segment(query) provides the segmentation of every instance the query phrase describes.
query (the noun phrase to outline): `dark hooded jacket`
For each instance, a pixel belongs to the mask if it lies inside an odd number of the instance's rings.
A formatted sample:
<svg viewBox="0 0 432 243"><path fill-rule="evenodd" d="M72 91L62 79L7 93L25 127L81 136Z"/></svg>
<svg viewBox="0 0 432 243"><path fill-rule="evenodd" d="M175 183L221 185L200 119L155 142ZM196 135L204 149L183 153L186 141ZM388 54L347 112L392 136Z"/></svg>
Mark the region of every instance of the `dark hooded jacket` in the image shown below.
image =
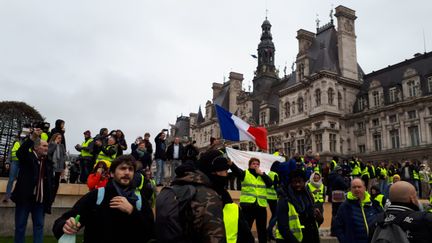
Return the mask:
<svg viewBox="0 0 432 243"><path fill-rule="evenodd" d="M50 138L56 133L57 133L61 134L62 138L62 142L61 142L64 146L66 150L66 145L64 133L65 133L63 129L62 131L61 124L65 123L64 122L64 120L58 119L55 123L55 127L51 130L50 134Z"/></svg>

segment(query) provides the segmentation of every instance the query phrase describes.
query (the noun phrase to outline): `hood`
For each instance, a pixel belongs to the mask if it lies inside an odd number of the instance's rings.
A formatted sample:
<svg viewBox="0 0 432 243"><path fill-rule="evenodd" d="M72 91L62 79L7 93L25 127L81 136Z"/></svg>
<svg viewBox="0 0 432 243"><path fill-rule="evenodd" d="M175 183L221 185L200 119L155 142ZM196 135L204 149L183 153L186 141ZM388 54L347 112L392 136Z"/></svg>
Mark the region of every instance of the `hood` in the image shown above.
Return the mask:
<svg viewBox="0 0 432 243"><path fill-rule="evenodd" d="M316 172L312 173L312 174L309 179L309 182L317 188L319 188L322 184L322 178L321 174ZM317 182L316 183L313 179L315 174L316 174L320 175L320 180Z"/></svg>
<svg viewBox="0 0 432 243"><path fill-rule="evenodd" d="M64 120L59 119L57 120L56 120L55 124L55 128L60 129L61 129L61 124L64 123Z"/></svg>
<svg viewBox="0 0 432 243"><path fill-rule="evenodd" d="M177 184L180 185L185 184L189 184L202 185L210 187L211 185L211 183L209 179L205 174L198 170L194 170L196 171L187 171L183 173L181 177L176 177L173 182L173 184Z"/></svg>

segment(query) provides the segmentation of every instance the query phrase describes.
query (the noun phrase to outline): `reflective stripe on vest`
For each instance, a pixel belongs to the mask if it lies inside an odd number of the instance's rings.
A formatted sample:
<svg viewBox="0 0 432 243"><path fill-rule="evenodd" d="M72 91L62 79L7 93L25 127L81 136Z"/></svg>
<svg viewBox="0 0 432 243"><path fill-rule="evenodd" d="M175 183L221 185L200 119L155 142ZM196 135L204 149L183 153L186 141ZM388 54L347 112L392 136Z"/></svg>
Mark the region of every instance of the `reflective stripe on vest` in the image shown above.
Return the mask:
<svg viewBox="0 0 432 243"><path fill-rule="evenodd" d="M334 170L334 169L337 165L337 162L335 160L331 160L331 164L333 165L333 169L332 170Z"/></svg>
<svg viewBox="0 0 432 243"><path fill-rule="evenodd" d="M267 192L265 184L261 176L256 177L249 172L249 170L245 170L245 177L241 185L241 191L240 202L243 203L255 203L256 200L258 200L258 205L262 207L267 207L267 199L266 192Z"/></svg>
<svg viewBox="0 0 432 243"><path fill-rule="evenodd" d="M379 194L375 197L375 201L377 201L380 205L383 209L384 207L382 201L383 201L384 195L383 194Z"/></svg>
<svg viewBox="0 0 432 243"><path fill-rule="evenodd" d="M13 147L11 151L11 160L14 161L18 161L18 156L17 158L16 154L21 145L19 141L15 141L13 145Z"/></svg>
<svg viewBox="0 0 432 243"><path fill-rule="evenodd" d="M115 154L111 156L106 155L103 151L100 151L100 152L97 158L97 161L102 160L106 160L110 162L112 162L115 158L116 154ZM110 146L111 147L113 145L109 145L107 149L108 151Z"/></svg>
<svg viewBox="0 0 432 243"><path fill-rule="evenodd" d="M270 188L266 188L267 192L267 199L270 200L277 200L277 195L274 184L274 180L277 175L278 174L272 171L271 170L268 174L268 175L271 179L273 183L272 187Z"/></svg>
<svg viewBox="0 0 432 243"><path fill-rule="evenodd" d="M223 209L223 219L225 228L226 236L226 242L229 243L237 243L238 226L239 212L239 208L237 204L235 203L229 203L225 205Z"/></svg>
<svg viewBox="0 0 432 243"><path fill-rule="evenodd" d="M413 170L413 179L415 180L419 180L419 175L417 171Z"/></svg>
<svg viewBox="0 0 432 243"><path fill-rule="evenodd" d="M42 134L41 132L40 139L47 142L48 142L48 137L49 137L47 133L43 132Z"/></svg>
<svg viewBox="0 0 432 243"><path fill-rule="evenodd" d="M323 194L324 190L324 186L322 183L321 186L318 188L316 188L312 183L308 183L307 185L309 189L313 196L315 204L316 203L322 203L324 202L324 198Z"/></svg>
<svg viewBox="0 0 432 243"><path fill-rule="evenodd" d="M85 150L82 149L80 153L81 157L92 157L93 155L89 152ZM94 140L90 138L91 139L87 139L89 140L83 142L81 146L81 148L86 148L90 145L89 144Z"/></svg>
<svg viewBox="0 0 432 243"><path fill-rule="evenodd" d="M288 203L288 211L289 229L294 236L297 240L298 242L302 242L303 238L302 230L304 227L300 222L299 218L294 206L289 202ZM283 239L282 235L280 233L276 223L275 238L278 239Z"/></svg>
<svg viewBox="0 0 432 243"><path fill-rule="evenodd" d="M383 177L386 178L387 176L387 169L385 168L381 168L381 172L380 172Z"/></svg>
<svg viewBox="0 0 432 243"><path fill-rule="evenodd" d="M370 178L370 174L369 173L368 168L366 165L365 167L362 171L361 175L364 176L366 175L369 179Z"/></svg>

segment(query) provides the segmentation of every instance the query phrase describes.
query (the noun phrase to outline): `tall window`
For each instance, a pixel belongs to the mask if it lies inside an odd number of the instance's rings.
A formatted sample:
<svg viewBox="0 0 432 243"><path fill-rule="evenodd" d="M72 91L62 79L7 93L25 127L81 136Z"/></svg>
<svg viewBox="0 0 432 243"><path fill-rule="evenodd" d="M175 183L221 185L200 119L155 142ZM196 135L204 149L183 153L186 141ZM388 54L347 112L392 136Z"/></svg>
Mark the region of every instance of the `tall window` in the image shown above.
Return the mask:
<svg viewBox="0 0 432 243"><path fill-rule="evenodd" d="M289 142L285 142L284 145L284 151L285 155L289 157L291 156L291 152L292 148L291 147L291 143Z"/></svg>
<svg viewBox="0 0 432 243"><path fill-rule="evenodd" d="M267 124L266 123L266 112L264 111L260 113L260 121L261 125Z"/></svg>
<svg viewBox="0 0 432 243"><path fill-rule="evenodd" d="M298 109L299 113L303 112L304 111L304 107L303 104L304 106L303 102L304 104L303 99L304 98L300 97L298 99Z"/></svg>
<svg viewBox="0 0 432 243"><path fill-rule="evenodd" d="M316 152L322 152L322 134L316 134L315 137Z"/></svg>
<svg viewBox="0 0 432 243"><path fill-rule="evenodd" d="M373 127L378 127L380 125L379 120L379 118L376 118L372 120L372 123Z"/></svg>
<svg viewBox="0 0 432 243"><path fill-rule="evenodd" d="M342 96L340 92L338 92L338 109L342 109Z"/></svg>
<svg viewBox="0 0 432 243"><path fill-rule="evenodd" d="M397 100L397 91L396 87L393 87L389 89L389 99L390 103L396 102Z"/></svg>
<svg viewBox="0 0 432 243"><path fill-rule="evenodd" d="M399 136L399 130L397 129L395 129L390 131L390 139L391 141L392 149L396 149L400 147Z"/></svg>
<svg viewBox="0 0 432 243"><path fill-rule="evenodd" d="M315 98L316 106L320 106L321 104L321 91L320 89L316 89L315 92Z"/></svg>
<svg viewBox="0 0 432 243"><path fill-rule="evenodd" d="M295 101L293 101L291 107L292 105L292 114L295 114Z"/></svg>
<svg viewBox="0 0 432 243"><path fill-rule="evenodd" d="M301 139L297 140L297 150L298 150L297 152L302 155L306 154L305 153L305 144L304 139Z"/></svg>
<svg viewBox="0 0 432 243"><path fill-rule="evenodd" d="M411 142L411 146L418 146L419 144L419 133L418 126L413 126L408 128L408 132L410 137Z"/></svg>
<svg viewBox="0 0 432 243"><path fill-rule="evenodd" d="M365 153L366 152L365 145L359 145L358 148L359 148L359 152L361 153Z"/></svg>
<svg viewBox="0 0 432 243"><path fill-rule="evenodd" d="M334 92L332 88L329 88L328 91L328 103L329 105L333 105L334 96Z"/></svg>
<svg viewBox="0 0 432 243"><path fill-rule="evenodd" d="M380 151L382 150L381 135L380 133L376 133L373 135L373 139L375 151Z"/></svg>
<svg viewBox="0 0 432 243"><path fill-rule="evenodd" d="M378 107L380 104L379 96L379 92L378 91L374 91L372 94L374 107Z"/></svg>
<svg viewBox="0 0 432 243"><path fill-rule="evenodd" d="M269 137L268 139L269 151L273 152L271 153L275 152L276 146L276 137Z"/></svg>
<svg viewBox="0 0 432 243"><path fill-rule="evenodd" d="M290 109L290 102L288 101L286 102L285 102L284 106L285 114L285 118L289 117L290 115L291 110Z"/></svg>
<svg viewBox="0 0 432 243"><path fill-rule="evenodd" d="M416 114L416 110L412 110L407 112L408 114L408 119L415 119L417 117Z"/></svg>
<svg viewBox="0 0 432 243"><path fill-rule="evenodd" d="M390 115L389 118L389 123L396 123L397 121L397 116L395 113L394 115Z"/></svg>
<svg viewBox="0 0 432 243"><path fill-rule="evenodd" d="M428 79L428 91L431 92L432 92L432 76L429 76Z"/></svg>
<svg viewBox="0 0 432 243"><path fill-rule="evenodd" d="M408 87L409 97L415 97L416 95L416 91L415 82L412 80L407 83Z"/></svg>
<svg viewBox="0 0 432 243"><path fill-rule="evenodd" d="M358 110L361 111L364 109L364 101L365 101L364 97L359 97L358 102Z"/></svg>
<svg viewBox="0 0 432 243"><path fill-rule="evenodd" d="M329 135L330 147L330 151L332 152L336 152L336 134L330 133Z"/></svg>

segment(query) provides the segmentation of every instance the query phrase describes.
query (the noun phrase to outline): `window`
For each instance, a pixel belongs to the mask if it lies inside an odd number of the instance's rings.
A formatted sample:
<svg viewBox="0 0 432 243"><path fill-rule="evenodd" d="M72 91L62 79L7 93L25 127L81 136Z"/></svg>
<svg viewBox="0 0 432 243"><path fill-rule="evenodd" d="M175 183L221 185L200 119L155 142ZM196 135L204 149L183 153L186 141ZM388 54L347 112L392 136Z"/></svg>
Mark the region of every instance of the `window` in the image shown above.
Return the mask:
<svg viewBox="0 0 432 243"><path fill-rule="evenodd" d="M372 94L373 99L373 103L374 107L378 107L380 105L379 98L379 93L378 91L374 91Z"/></svg>
<svg viewBox="0 0 432 243"><path fill-rule="evenodd" d="M394 115L390 115L389 118L389 123L396 123L397 121L397 116L395 113Z"/></svg>
<svg viewBox="0 0 432 243"><path fill-rule="evenodd" d="M289 142L285 142L284 145L284 152L286 156L291 157L291 149L292 151L291 147L291 143Z"/></svg>
<svg viewBox="0 0 432 243"><path fill-rule="evenodd" d="M292 114L295 114L295 101L293 101L292 104Z"/></svg>
<svg viewBox="0 0 432 243"><path fill-rule="evenodd" d="M274 151L275 153L276 146L277 140L276 142L276 137L268 137L268 139L269 151L273 153Z"/></svg>
<svg viewBox="0 0 432 243"><path fill-rule="evenodd" d="M335 129L336 125L334 122L329 122L330 126L330 128Z"/></svg>
<svg viewBox="0 0 432 243"><path fill-rule="evenodd" d="M418 146L419 144L419 135L418 126L412 126L414 127L409 127L408 130L409 136L410 138L411 146Z"/></svg>
<svg viewBox="0 0 432 243"><path fill-rule="evenodd" d="M415 82L412 80L407 83L408 87L409 97L415 97L416 95L416 89Z"/></svg>
<svg viewBox="0 0 432 243"><path fill-rule="evenodd" d="M256 151L256 146L253 142L249 142L249 151Z"/></svg>
<svg viewBox="0 0 432 243"><path fill-rule="evenodd" d="M284 106L285 114L285 118L289 117L290 115L290 104L288 100L287 102L285 102Z"/></svg>
<svg viewBox="0 0 432 243"><path fill-rule="evenodd" d="M304 98L300 97L298 99L298 109L299 113L303 112L304 111L303 104L303 99Z"/></svg>
<svg viewBox="0 0 432 243"><path fill-rule="evenodd" d="M336 152L336 134L331 133L329 134L330 148L330 152Z"/></svg>
<svg viewBox="0 0 432 243"><path fill-rule="evenodd" d="M340 92L338 92L338 109L342 109L342 96Z"/></svg>
<svg viewBox="0 0 432 243"><path fill-rule="evenodd" d="M321 104L321 91L322 90L319 89L315 90L315 98L316 106L320 106Z"/></svg>
<svg viewBox="0 0 432 243"><path fill-rule="evenodd" d="M397 91L396 87L393 87L389 89L389 99L390 103L396 102L397 100Z"/></svg>
<svg viewBox="0 0 432 243"><path fill-rule="evenodd" d="M373 135L373 139L374 147L375 151L380 151L382 150L381 135L380 133L376 133Z"/></svg>
<svg viewBox="0 0 432 243"><path fill-rule="evenodd" d="M390 139L391 141L392 149L396 149L400 147L399 136L399 130L397 129L395 129L390 131Z"/></svg>
<svg viewBox="0 0 432 243"><path fill-rule="evenodd" d="M380 125L379 120L379 118L376 118L372 120L372 123L373 127L378 127Z"/></svg>
<svg viewBox="0 0 432 243"><path fill-rule="evenodd" d="M266 112L264 111L265 112L261 112L260 115L260 124L262 125L266 124Z"/></svg>
<svg viewBox="0 0 432 243"><path fill-rule="evenodd" d="M359 122L357 123L358 129L359 130L363 130L364 128L364 122Z"/></svg>
<svg viewBox="0 0 432 243"><path fill-rule="evenodd" d="M322 152L322 134L316 134L315 137L316 152Z"/></svg>
<svg viewBox="0 0 432 243"><path fill-rule="evenodd" d="M304 139L301 139L297 140L297 150L298 150L297 152L302 155L306 154L305 153L305 146Z"/></svg>
<svg viewBox="0 0 432 243"><path fill-rule="evenodd" d="M428 83L427 81L428 85L428 90L431 94L432 90L432 76L429 76L428 79Z"/></svg>
<svg viewBox="0 0 432 243"><path fill-rule="evenodd" d="M365 100L364 97L359 97L358 102L358 110L361 111L365 108L364 106L366 105L364 104Z"/></svg>
<svg viewBox="0 0 432 243"><path fill-rule="evenodd" d="M329 105L333 105L334 93L333 89L331 88L329 88L328 91L328 103Z"/></svg>
<svg viewBox="0 0 432 243"><path fill-rule="evenodd" d="M358 148L359 148L359 152L361 153L365 153L366 152L365 145L359 145Z"/></svg>
<svg viewBox="0 0 432 243"><path fill-rule="evenodd" d="M410 110L412 111L408 111L408 119L415 119L417 117L416 114L416 110Z"/></svg>

